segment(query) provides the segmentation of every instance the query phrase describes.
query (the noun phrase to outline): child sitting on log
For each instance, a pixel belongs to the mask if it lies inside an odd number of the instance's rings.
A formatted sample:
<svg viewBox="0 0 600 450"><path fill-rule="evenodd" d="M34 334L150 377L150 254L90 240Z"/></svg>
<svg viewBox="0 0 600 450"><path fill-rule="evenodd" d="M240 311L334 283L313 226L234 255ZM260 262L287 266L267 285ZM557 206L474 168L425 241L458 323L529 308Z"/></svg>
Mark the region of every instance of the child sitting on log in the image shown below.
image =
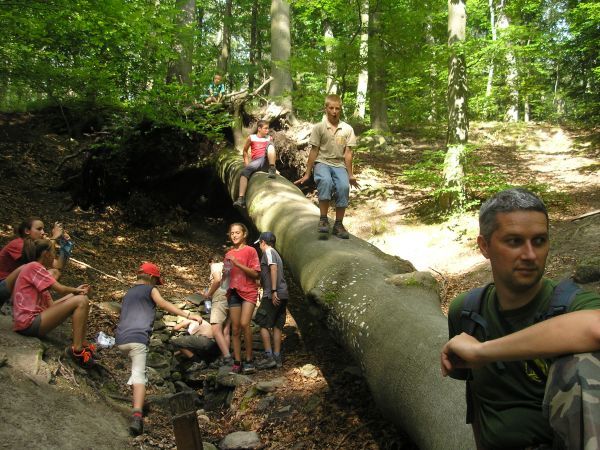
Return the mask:
<svg viewBox="0 0 600 450"><path fill-rule="evenodd" d="M257 124L257 130L256 134L250 135L247 139L243 149L244 167L241 173L239 185L239 194L238 198L232 205L243 208L246 208L245 195L249 179L252 174L258 171L263 171L267 169L267 161L268 163L268 178L275 178L276 174L275 165L276 152L269 134L269 122L264 120L259 120Z"/></svg>

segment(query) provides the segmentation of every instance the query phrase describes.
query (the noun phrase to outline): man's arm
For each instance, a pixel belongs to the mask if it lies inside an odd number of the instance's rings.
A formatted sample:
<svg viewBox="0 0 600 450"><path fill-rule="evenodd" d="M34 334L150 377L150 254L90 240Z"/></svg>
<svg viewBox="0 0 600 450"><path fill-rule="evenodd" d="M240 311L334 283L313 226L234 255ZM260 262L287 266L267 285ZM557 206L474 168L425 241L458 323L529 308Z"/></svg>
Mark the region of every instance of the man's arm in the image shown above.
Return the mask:
<svg viewBox="0 0 600 450"><path fill-rule="evenodd" d="M270 286L264 286L263 289L271 289L272 296L271 297L272 301L275 306L279 306L280 300L278 296L277 287L277 278L278 268L276 263L274 263L269 266L270 270L271 284Z"/></svg>
<svg viewBox="0 0 600 450"><path fill-rule="evenodd" d="M313 144L309 153L305 175L300 179L295 181L294 184L298 185L306 182L310 178L313 168L314 164L319 153L319 147L314 145Z"/></svg>
<svg viewBox="0 0 600 450"><path fill-rule="evenodd" d="M442 375L447 376L453 369L468 368L476 368L495 361L506 361L525 360L537 358L549 358L565 354L589 352L600 350L600 310L587 310L568 313L536 324L519 331L497 339L481 342L465 333L455 336L443 347L441 354L441 363Z"/></svg>
<svg viewBox="0 0 600 450"><path fill-rule="evenodd" d="M360 187L353 173L352 163L353 155L352 147L346 145L344 152L344 156L345 166L347 170L350 185L356 188L360 188Z"/></svg>

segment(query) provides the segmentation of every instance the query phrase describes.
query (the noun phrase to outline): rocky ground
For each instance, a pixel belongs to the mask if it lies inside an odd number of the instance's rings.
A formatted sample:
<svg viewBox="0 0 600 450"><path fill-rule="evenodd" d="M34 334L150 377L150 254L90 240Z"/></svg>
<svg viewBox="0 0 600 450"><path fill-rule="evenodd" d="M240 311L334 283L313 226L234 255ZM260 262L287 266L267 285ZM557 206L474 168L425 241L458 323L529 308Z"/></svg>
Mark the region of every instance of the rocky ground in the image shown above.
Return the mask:
<svg viewBox="0 0 600 450"><path fill-rule="evenodd" d="M146 434L132 439L125 432L129 401L127 361L113 349L101 351L101 361L108 371L100 376L78 371L59 356L70 331L64 326L43 342L19 337L10 331L10 321L0 317L0 440L13 448L174 448L175 443L167 402L169 393L190 387L200 396L197 415L203 440L222 448L230 448L224 438L235 432L253 432L263 448L276 449L413 449L407 437L379 415L359 371L327 334L316 313L302 301L292 301L284 333L286 358L282 368L233 379L214 370L179 362L168 343L175 320L167 316L159 317L152 345L153 352ZM237 219L233 210L218 217L197 216L185 224L166 224L148 229L128 226L118 207L95 213L71 207L70 197L52 188L60 183L55 169L66 156L76 152L86 137L76 140L55 132L51 122L41 115L1 115L0 124L0 245L12 237L12 226L29 215L40 215L47 224L60 220L76 242L73 261L63 280L67 284L91 283L93 290L88 338L93 339L102 331L113 336L120 302L142 260L158 262L167 278L162 294L183 307L203 311L185 298L208 284L207 262L211 253L224 247L226 224ZM398 177L402 170L417 161L424 149L440 143L415 137L404 137L386 146L365 143L357 158L359 179L364 187L354 197L347 223L352 233L412 262L420 269L433 271L442 283L442 305L459 290L482 283L490 275L474 245L476 222L473 214L460 215L442 223L421 223L416 212L425 194L411 188ZM480 124L471 134L481 147L482 158L517 183L533 179L544 181L567 196L557 196L551 205L553 249L548 268L552 276L570 275L583 266L595 270L593 257L600 257L600 214L574 218L600 209L599 146L598 134L537 125L508 130L497 124ZM17 426L39 415L45 416L32 427ZM599 290L598 280L586 286ZM295 286L292 298L302 298Z"/></svg>

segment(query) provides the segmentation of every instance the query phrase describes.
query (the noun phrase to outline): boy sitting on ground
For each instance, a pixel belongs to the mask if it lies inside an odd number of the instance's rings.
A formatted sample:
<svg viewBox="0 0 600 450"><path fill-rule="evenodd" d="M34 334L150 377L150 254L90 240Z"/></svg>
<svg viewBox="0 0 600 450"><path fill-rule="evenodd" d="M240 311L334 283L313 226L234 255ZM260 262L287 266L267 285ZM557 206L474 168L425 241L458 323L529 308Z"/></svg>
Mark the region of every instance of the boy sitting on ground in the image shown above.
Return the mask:
<svg viewBox="0 0 600 450"><path fill-rule="evenodd" d="M148 346L155 318L155 312L156 306L172 314L202 322L202 318L188 311L183 311L162 297L155 285L163 285L159 269L154 263L146 262L139 267L136 284L128 290L123 300L120 319L116 332L116 343L120 351L128 354L132 363L132 374L128 381L133 389L133 413L130 425L130 432L134 435L143 434L143 422L142 411L144 403L146 388L146 359L148 351Z"/></svg>
<svg viewBox="0 0 600 450"><path fill-rule="evenodd" d="M184 335L172 338L170 342L177 347L181 355L190 360L194 360L196 356L196 351L204 355L214 348L215 342L211 325L205 321L199 322L195 320L188 320L186 319L172 327L174 332L187 328L188 335Z"/></svg>
<svg viewBox="0 0 600 450"><path fill-rule="evenodd" d="M267 161L268 163L268 178L275 178L276 174L275 167L275 163L276 153L270 136L268 136L269 130L269 122L261 119L257 124L257 130L256 134L250 135L247 139L243 149L244 167L241 173L239 188L239 198L234 202L234 206L246 208L245 195L249 178L255 172L267 169Z"/></svg>
<svg viewBox="0 0 600 450"><path fill-rule="evenodd" d="M282 330L285 324L286 314L286 306L289 298L287 285L283 275L283 263L281 257L273 247L276 241L275 235L271 232L262 232L255 244L259 242L262 253L261 262L261 282L263 289L263 296L255 317L255 322L261 327L260 332L265 351L265 357L255 365L259 369L267 369L277 367L282 367L281 345L282 341ZM273 347L271 343L270 328L273 330Z"/></svg>

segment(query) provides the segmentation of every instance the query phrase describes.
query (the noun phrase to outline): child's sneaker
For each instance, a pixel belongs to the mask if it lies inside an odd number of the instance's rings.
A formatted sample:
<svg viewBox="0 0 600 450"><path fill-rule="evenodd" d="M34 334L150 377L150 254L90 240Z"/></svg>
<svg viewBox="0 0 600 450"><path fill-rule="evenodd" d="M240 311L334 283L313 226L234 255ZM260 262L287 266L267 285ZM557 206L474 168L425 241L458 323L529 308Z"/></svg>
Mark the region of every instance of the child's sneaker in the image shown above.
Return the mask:
<svg viewBox="0 0 600 450"><path fill-rule="evenodd" d="M95 361L92 354L89 349L84 347L80 352L76 352L73 346L68 346L65 350L66 355L76 362L76 364L85 369L89 369L95 365Z"/></svg>
<svg viewBox="0 0 600 450"><path fill-rule="evenodd" d="M138 436L142 434L143 432L143 417L140 415L134 415L131 419L129 427L130 433L134 436Z"/></svg>
<svg viewBox="0 0 600 450"><path fill-rule="evenodd" d="M242 208L246 208L246 203L244 198L243 197L239 197L236 201L233 202L233 206L236 207Z"/></svg>
<svg viewBox="0 0 600 450"><path fill-rule="evenodd" d="M252 374L256 372L256 369L253 363L249 361L246 361L242 363L242 373L245 374Z"/></svg>
<svg viewBox="0 0 600 450"><path fill-rule="evenodd" d="M238 363L234 362L230 371L230 373L234 374L238 374L241 373L242 369L242 367L240 363Z"/></svg>
<svg viewBox="0 0 600 450"><path fill-rule="evenodd" d="M282 355L280 354L278 355L273 355L273 358L276 364L277 369L278 368L281 368L283 365L282 359Z"/></svg>
<svg viewBox="0 0 600 450"><path fill-rule="evenodd" d="M275 359L271 356L267 356L256 363L256 368L260 370L269 369L275 368L277 365Z"/></svg>
<svg viewBox="0 0 600 450"><path fill-rule="evenodd" d="M270 166L268 170L268 178L274 179L275 177L276 179L276 170L274 166Z"/></svg>

